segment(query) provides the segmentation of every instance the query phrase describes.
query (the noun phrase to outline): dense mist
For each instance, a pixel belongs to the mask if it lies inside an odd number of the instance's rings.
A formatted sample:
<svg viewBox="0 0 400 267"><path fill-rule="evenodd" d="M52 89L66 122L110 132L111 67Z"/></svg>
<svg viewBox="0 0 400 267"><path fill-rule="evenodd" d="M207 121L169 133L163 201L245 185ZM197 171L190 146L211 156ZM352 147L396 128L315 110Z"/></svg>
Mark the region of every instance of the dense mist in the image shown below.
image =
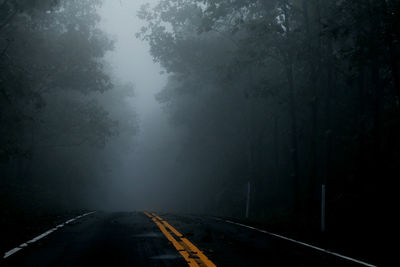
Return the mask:
<svg viewBox="0 0 400 267"><path fill-rule="evenodd" d="M118 211L151 210L221 216L266 223L283 231L343 233L336 238L360 237L366 229L379 229L382 203L389 203L387 186L400 172L400 6L399 1L357 0L325 1L315 0L120 0L60 0L56 1L0 0L0 215L5 224L25 214L82 210L111 210Z"/></svg>

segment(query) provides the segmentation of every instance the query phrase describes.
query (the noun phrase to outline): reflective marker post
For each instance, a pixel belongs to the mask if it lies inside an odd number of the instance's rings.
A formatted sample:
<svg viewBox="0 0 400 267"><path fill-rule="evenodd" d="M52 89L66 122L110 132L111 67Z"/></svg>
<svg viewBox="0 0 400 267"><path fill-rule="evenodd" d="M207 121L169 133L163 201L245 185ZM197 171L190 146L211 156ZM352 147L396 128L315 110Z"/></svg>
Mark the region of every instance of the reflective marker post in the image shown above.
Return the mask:
<svg viewBox="0 0 400 267"><path fill-rule="evenodd" d="M322 184L321 191L321 232L325 232L325 222L326 204L326 188L325 184Z"/></svg>
<svg viewBox="0 0 400 267"><path fill-rule="evenodd" d="M248 181L247 186L247 192L246 207L246 218L250 217L249 216L249 212L250 200L250 192L251 186L250 181Z"/></svg>

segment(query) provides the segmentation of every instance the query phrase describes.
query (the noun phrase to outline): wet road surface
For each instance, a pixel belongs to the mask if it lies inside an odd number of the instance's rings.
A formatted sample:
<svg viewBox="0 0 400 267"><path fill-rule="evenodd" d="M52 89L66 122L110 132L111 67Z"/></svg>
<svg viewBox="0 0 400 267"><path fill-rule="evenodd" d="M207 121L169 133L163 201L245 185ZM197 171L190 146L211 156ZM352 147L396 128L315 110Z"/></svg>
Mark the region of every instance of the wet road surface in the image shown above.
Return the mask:
<svg viewBox="0 0 400 267"><path fill-rule="evenodd" d="M155 216L150 213L135 212L129 213L115 213L97 212L70 223L0 262L4 266L214 266L364 266L334 256L263 234L259 232L212 218L184 215L178 215L159 213Z"/></svg>

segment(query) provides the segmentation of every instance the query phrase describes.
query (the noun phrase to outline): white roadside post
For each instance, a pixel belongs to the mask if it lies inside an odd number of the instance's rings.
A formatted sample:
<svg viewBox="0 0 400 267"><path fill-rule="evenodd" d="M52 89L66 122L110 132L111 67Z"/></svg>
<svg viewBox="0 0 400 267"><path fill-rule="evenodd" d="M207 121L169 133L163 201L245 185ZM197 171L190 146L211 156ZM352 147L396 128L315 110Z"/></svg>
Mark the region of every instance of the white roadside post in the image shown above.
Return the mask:
<svg viewBox="0 0 400 267"><path fill-rule="evenodd" d="M250 199L250 195L251 187L250 181L248 181L247 186L247 192L246 207L246 218L250 217L249 216Z"/></svg>
<svg viewBox="0 0 400 267"><path fill-rule="evenodd" d="M326 228L325 224L326 206L326 188L325 184L322 184L321 191L321 232L325 232L325 228Z"/></svg>

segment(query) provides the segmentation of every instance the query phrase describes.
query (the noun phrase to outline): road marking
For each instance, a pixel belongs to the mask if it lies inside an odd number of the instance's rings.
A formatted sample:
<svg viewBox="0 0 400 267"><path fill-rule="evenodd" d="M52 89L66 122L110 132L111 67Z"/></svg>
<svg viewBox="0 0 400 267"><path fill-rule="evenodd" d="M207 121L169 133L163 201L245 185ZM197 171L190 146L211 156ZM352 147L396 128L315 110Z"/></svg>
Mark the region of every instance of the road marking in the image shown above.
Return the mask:
<svg viewBox="0 0 400 267"><path fill-rule="evenodd" d="M160 229L161 231L173 245L176 249L184 258L190 267L191 266L199 266L196 262L191 260L190 257L190 255L184 248L168 231L156 218L149 214L150 213L145 212L146 215L153 220Z"/></svg>
<svg viewBox="0 0 400 267"><path fill-rule="evenodd" d="M14 248L7 252L5 254L3 258L6 258L19 251L23 249L19 247L15 248Z"/></svg>
<svg viewBox="0 0 400 267"><path fill-rule="evenodd" d="M23 243L17 247L10 250L4 253L3 259L5 259L19 251L23 249L24 248L28 247L28 245L34 243L43 238L47 236L57 230L65 226L78 219L94 213L96 212L94 210L93 212L89 212L78 216L63 223L37 236L30 240Z"/></svg>
<svg viewBox="0 0 400 267"><path fill-rule="evenodd" d="M53 228L40 235L26 242L26 243L30 244L35 242L41 239L50 234L56 230L56 228Z"/></svg>
<svg viewBox="0 0 400 267"><path fill-rule="evenodd" d="M377 267L376 265L370 264L341 254L324 249L299 241L280 235L250 226L235 222L218 218L214 218L220 221L222 221L247 228L261 232L275 237L301 245L307 247L338 257L350 261L366 266L371 267Z"/></svg>
<svg viewBox="0 0 400 267"><path fill-rule="evenodd" d="M216 265L205 256L202 251L201 251L192 243L166 221L157 215L153 213L144 212L147 216L153 220L167 238L174 246L178 251L186 260L189 266L197 266L216 267ZM173 233L177 238L176 240L171 233Z"/></svg>

